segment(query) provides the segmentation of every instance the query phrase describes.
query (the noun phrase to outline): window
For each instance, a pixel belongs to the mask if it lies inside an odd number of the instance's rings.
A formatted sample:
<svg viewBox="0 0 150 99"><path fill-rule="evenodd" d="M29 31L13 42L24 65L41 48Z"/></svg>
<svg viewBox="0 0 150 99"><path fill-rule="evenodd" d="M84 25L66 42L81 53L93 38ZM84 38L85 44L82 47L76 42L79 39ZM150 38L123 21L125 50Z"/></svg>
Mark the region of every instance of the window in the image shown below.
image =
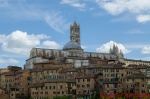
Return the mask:
<svg viewBox="0 0 150 99"><path fill-rule="evenodd" d="M82 87L85 87L85 85L82 85Z"/></svg>
<svg viewBox="0 0 150 99"><path fill-rule="evenodd" d="M111 72L114 72L114 69L111 69Z"/></svg>
<svg viewBox="0 0 150 99"><path fill-rule="evenodd" d="M45 89L47 89L47 86L45 86Z"/></svg>
<svg viewBox="0 0 150 99"><path fill-rule="evenodd" d="M44 64L42 64L42 67L44 67Z"/></svg>
<svg viewBox="0 0 150 99"><path fill-rule="evenodd" d="M116 69L116 72L119 72L119 69Z"/></svg>
<svg viewBox="0 0 150 99"><path fill-rule="evenodd" d="M87 84L87 87L90 87L90 84Z"/></svg>
<svg viewBox="0 0 150 99"><path fill-rule="evenodd" d="M80 82L80 79L78 79L78 82Z"/></svg>
<svg viewBox="0 0 150 99"><path fill-rule="evenodd" d="M51 86L49 86L49 89L51 89Z"/></svg>
<svg viewBox="0 0 150 99"><path fill-rule="evenodd" d="M105 69L105 72L108 72L108 69Z"/></svg>
<svg viewBox="0 0 150 99"><path fill-rule="evenodd" d="M107 90L108 95L109 94L109 90Z"/></svg>
<svg viewBox="0 0 150 99"><path fill-rule="evenodd" d="M84 83L84 78L83 81Z"/></svg>
<svg viewBox="0 0 150 99"><path fill-rule="evenodd" d="M129 79L127 79L127 82L129 82Z"/></svg>
<svg viewBox="0 0 150 99"><path fill-rule="evenodd" d="M112 74L111 73L111 77L114 77L116 75Z"/></svg>
<svg viewBox="0 0 150 99"><path fill-rule="evenodd" d="M48 92L45 92L45 94L48 94Z"/></svg>
<svg viewBox="0 0 150 99"><path fill-rule="evenodd" d="M109 87L109 84L107 84L107 87Z"/></svg>
<svg viewBox="0 0 150 99"><path fill-rule="evenodd" d="M145 93L145 90L140 91L143 93Z"/></svg>
<svg viewBox="0 0 150 99"><path fill-rule="evenodd" d="M90 82L90 79L87 79L87 82Z"/></svg>
<svg viewBox="0 0 150 99"><path fill-rule="evenodd" d="M105 74L105 77L108 77L109 75L110 74Z"/></svg>
<svg viewBox="0 0 150 99"><path fill-rule="evenodd" d="M53 89L55 89L55 86L53 86Z"/></svg>
<svg viewBox="0 0 150 99"><path fill-rule="evenodd" d="M62 89L62 85L60 85L60 89Z"/></svg>

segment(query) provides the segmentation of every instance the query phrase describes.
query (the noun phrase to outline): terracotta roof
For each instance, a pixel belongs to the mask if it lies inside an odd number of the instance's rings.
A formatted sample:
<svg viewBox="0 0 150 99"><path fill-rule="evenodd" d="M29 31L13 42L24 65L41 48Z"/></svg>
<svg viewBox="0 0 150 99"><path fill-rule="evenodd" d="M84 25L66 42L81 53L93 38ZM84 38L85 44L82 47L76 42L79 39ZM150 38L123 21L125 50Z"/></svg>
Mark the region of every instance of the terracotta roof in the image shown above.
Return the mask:
<svg viewBox="0 0 150 99"><path fill-rule="evenodd" d="M78 69L76 68L73 68L69 69L63 69L59 72L61 73L72 72L78 72Z"/></svg>
<svg viewBox="0 0 150 99"><path fill-rule="evenodd" d="M140 73L135 73L131 75L126 77L127 78L132 78L130 79L135 78L146 78L146 76L144 74Z"/></svg>
<svg viewBox="0 0 150 99"><path fill-rule="evenodd" d="M92 75L82 74L84 75L80 75L76 76L76 79L80 79L87 78L94 78L95 76L96 75Z"/></svg>
<svg viewBox="0 0 150 99"><path fill-rule="evenodd" d="M41 72L45 70L58 70L62 67L47 67L49 68L44 68L40 69L36 68L32 69L31 72Z"/></svg>

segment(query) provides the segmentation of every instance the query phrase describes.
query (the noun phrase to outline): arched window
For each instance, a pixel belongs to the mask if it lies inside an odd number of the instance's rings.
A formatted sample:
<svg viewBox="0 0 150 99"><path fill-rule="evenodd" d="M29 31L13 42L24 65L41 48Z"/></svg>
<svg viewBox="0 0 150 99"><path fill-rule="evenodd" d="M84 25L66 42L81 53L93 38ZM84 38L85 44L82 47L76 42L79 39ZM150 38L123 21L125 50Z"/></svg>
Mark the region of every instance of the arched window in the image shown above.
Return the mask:
<svg viewBox="0 0 150 99"><path fill-rule="evenodd" d="M34 52L32 52L32 57L34 57Z"/></svg>

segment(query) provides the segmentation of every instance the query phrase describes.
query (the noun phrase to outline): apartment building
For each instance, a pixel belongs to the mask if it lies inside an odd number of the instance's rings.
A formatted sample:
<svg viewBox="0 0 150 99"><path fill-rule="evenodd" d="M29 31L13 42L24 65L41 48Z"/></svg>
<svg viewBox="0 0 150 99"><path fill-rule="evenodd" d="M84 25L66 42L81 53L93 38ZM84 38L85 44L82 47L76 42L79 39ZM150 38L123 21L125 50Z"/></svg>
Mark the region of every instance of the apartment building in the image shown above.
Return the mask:
<svg viewBox="0 0 150 99"><path fill-rule="evenodd" d="M20 70L16 72L12 73L13 72L3 73L1 75L1 85L7 94L9 94L10 99L23 99L23 97L32 97L35 99L41 99L46 98L53 99L53 97L60 96L71 96L77 99L83 98L84 99L90 99L91 96L97 92L108 94L125 93L137 93L141 94L144 93L148 93L149 88L148 85L149 77L147 77L147 73L142 71L147 71L147 67L136 65L131 65L127 67L124 67L124 64L119 64L121 63L115 64L116 63L110 64L98 64L100 65L93 64L89 66L84 66L76 68L72 64L68 63L68 64L49 63L45 62L47 63L36 63L34 68L29 70Z"/></svg>

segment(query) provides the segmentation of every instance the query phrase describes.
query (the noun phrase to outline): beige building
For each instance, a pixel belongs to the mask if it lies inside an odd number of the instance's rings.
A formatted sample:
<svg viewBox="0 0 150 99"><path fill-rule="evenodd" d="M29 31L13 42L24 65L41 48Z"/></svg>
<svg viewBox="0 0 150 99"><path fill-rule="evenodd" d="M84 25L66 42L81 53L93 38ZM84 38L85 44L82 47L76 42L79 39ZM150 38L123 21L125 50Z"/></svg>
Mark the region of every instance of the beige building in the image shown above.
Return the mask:
<svg viewBox="0 0 150 99"><path fill-rule="evenodd" d="M88 75L82 74L84 75L78 75L76 78L76 88L77 86L76 91L76 98L79 99L81 98L90 99L91 95L94 93L95 87L95 83L94 76L92 75Z"/></svg>

